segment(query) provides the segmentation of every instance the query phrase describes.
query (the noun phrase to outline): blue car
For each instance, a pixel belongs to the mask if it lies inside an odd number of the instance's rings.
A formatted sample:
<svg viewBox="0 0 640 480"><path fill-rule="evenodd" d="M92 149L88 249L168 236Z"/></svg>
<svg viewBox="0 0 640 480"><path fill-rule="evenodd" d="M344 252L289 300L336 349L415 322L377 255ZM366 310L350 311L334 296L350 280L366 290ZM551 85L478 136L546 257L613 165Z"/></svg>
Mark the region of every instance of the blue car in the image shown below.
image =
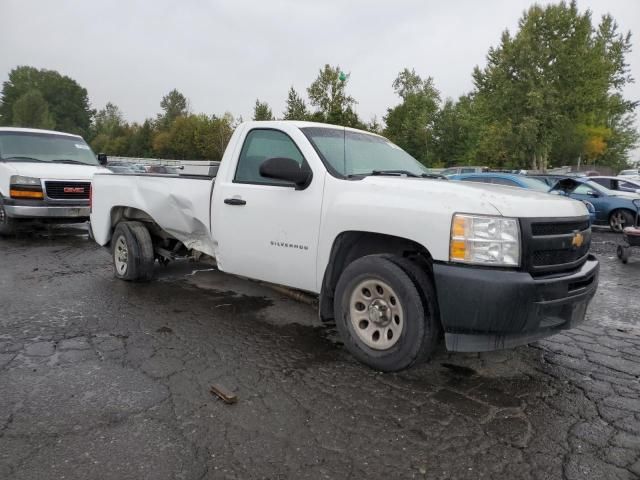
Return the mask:
<svg viewBox="0 0 640 480"><path fill-rule="evenodd" d="M556 191L561 191L573 198L578 200L587 201L593 204L595 208L595 225L609 225L610 229L615 232L621 232L627 227L634 226L637 212L633 200L640 200L640 195L636 193L610 190L595 182L586 177L565 179L560 181L552 188Z"/></svg>
<svg viewBox="0 0 640 480"><path fill-rule="evenodd" d="M575 199L570 193L560 189L551 188L549 184L542 180L521 175L495 172L479 173L454 175L449 177L452 180L457 180L506 186L521 188L530 189L546 193L554 193L569 196ZM596 209L590 200L579 198L585 204L589 212L591 225L597 221Z"/></svg>

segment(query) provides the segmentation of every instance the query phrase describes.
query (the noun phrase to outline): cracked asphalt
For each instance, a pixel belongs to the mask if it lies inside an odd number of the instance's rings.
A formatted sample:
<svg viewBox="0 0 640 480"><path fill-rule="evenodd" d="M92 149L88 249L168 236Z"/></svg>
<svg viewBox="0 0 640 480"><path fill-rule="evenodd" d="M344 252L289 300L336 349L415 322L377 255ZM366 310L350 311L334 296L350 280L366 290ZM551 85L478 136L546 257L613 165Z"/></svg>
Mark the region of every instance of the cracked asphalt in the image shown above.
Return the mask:
<svg viewBox="0 0 640 480"><path fill-rule="evenodd" d="M601 260L601 284L583 327L513 350L483 354L449 354L441 349L430 363L396 374L381 374L356 363L339 344L333 331L320 326L314 310L258 284L222 274L203 264L184 262L158 268L158 280L149 284L129 284L113 279L109 254L72 228L59 228L0 241L0 479L282 479L286 478L567 479L639 479L640 475L640 255L624 266L615 259L617 236L605 232L595 233L593 250ZM212 383L222 384L238 396L238 404L227 405L208 392Z"/></svg>

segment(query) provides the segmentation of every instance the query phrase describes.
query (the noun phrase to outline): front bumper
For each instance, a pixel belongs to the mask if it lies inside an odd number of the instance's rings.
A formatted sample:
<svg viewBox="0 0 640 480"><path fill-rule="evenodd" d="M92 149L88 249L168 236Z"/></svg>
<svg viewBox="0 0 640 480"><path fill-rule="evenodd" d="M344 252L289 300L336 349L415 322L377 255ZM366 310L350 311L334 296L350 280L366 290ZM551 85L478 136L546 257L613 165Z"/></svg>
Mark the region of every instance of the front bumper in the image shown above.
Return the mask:
<svg viewBox="0 0 640 480"><path fill-rule="evenodd" d="M4 210L9 217L21 219L42 219L51 218L60 219L64 218L75 219L87 219L90 214L90 209L87 204L75 205L53 205L42 202L31 202L31 203L12 201L5 201Z"/></svg>
<svg viewBox="0 0 640 480"><path fill-rule="evenodd" d="M434 264L434 274L441 318L444 329L447 349L451 351L478 352L509 348L528 343L554 334L561 330L572 328L584 321L587 308L597 289L599 270L599 262L590 254L587 260L575 273L534 278L526 272L470 267L440 263Z"/></svg>

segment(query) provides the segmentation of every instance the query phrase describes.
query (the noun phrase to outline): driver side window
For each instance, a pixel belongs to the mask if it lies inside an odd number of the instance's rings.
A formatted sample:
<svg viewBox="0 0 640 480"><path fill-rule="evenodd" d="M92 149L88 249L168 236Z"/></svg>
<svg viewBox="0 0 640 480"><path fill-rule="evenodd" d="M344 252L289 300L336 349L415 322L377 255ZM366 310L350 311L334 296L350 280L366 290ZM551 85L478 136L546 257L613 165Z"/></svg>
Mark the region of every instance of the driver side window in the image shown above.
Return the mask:
<svg viewBox="0 0 640 480"><path fill-rule="evenodd" d="M309 168L302 154L292 139L282 131L265 129L254 129L247 133L239 158L233 183L242 183L291 186L288 182L264 177L259 173L260 165L267 159L278 157L290 158L297 162L304 168Z"/></svg>

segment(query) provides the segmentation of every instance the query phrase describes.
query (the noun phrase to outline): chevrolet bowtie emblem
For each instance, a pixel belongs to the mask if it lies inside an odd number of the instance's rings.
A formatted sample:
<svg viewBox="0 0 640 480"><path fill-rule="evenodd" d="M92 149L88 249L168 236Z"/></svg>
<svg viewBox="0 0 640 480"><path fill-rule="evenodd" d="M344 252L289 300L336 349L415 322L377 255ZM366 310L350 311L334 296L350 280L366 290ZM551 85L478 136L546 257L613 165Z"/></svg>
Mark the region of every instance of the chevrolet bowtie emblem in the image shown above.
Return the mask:
<svg viewBox="0 0 640 480"><path fill-rule="evenodd" d="M580 248L583 245L584 241L584 237L581 233L577 232L579 233L575 233L572 239L572 246L576 248Z"/></svg>

